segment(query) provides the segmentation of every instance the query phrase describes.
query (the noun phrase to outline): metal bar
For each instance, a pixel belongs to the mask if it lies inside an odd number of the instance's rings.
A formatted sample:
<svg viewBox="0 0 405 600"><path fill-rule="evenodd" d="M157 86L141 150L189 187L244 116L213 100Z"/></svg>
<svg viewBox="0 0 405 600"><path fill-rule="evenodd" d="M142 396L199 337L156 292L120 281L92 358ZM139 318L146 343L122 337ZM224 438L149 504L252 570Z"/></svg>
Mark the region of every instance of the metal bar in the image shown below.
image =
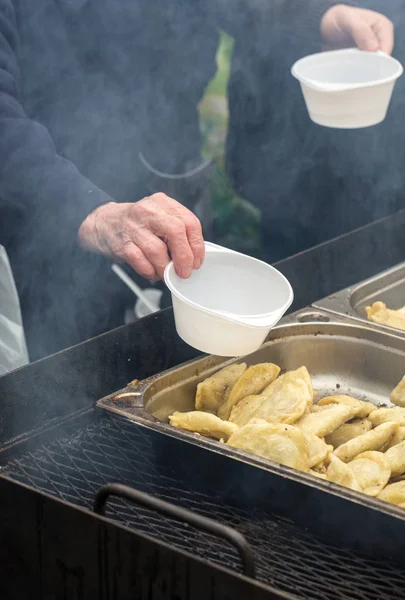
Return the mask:
<svg viewBox="0 0 405 600"><path fill-rule="evenodd" d="M230 527L221 524L211 519L207 518L188 510L139 491L126 485L111 483L101 488L96 495L93 507L94 512L104 516L105 515L106 505L109 496L114 496L123 498L165 515L173 519L185 522L203 531L225 539L238 550L239 555L241 559L244 575L251 578L255 578L255 564L252 550L245 537L235 530Z"/></svg>

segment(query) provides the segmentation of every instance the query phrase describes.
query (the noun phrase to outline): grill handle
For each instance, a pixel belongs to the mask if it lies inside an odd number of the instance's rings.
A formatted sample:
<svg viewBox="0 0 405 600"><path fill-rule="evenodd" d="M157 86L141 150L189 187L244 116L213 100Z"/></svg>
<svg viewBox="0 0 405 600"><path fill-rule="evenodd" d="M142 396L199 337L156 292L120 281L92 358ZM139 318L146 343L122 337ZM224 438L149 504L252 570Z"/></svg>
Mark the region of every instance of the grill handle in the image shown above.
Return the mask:
<svg viewBox="0 0 405 600"><path fill-rule="evenodd" d="M109 496L114 496L126 499L135 503L179 521L185 522L203 531L227 540L230 544L236 548L241 560L244 575L251 578L255 578L255 567L253 554L250 546L245 537L231 527L227 526L183 508L170 503L122 484L112 483L104 486L97 492L93 507L94 512L103 516L105 515L106 505Z"/></svg>

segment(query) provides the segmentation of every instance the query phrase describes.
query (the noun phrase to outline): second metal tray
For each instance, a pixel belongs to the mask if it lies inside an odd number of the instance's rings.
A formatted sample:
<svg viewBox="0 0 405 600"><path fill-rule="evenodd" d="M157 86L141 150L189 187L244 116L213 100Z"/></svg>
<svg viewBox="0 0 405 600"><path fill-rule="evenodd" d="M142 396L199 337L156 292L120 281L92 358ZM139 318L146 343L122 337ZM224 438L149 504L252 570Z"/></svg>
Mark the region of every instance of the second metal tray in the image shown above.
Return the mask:
<svg viewBox="0 0 405 600"><path fill-rule="evenodd" d="M362 322L365 326L374 328L394 334L405 338L405 331L395 328L377 324L368 320L366 314L365 307L377 301L381 301L385 303L387 307L396 310L405 306L405 263L401 263L392 268L360 283L333 294L314 303L313 307L324 310L340 316Z"/></svg>

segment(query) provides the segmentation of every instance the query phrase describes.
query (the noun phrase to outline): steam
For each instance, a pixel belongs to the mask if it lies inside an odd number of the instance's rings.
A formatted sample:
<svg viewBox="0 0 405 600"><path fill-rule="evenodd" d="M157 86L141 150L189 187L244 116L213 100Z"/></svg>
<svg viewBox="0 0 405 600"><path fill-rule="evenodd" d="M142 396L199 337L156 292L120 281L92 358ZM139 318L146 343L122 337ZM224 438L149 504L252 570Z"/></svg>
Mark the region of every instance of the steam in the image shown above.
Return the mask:
<svg viewBox="0 0 405 600"><path fill-rule="evenodd" d="M151 192L139 155L140 151L155 169L169 173L181 173L196 166L202 158L197 106L214 72L219 28L226 25L234 33L241 21L232 4L183 0L101 0L23 1L18 20L20 41L18 59L21 72L20 99L26 114L48 128L59 154L68 159L97 187L117 201L131 202ZM227 145L227 168L237 192L261 208L264 233L264 257L271 262L401 208L404 179L402 119L405 100L405 77L398 82L386 123L369 130L354 132L326 131L310 123L298 84L288 73L293 62L304 54L319 49L318 41L305 35L305 26L293 40L276 23L266 35L250 38L248 29L236 39L230 86L230 130ZM77 248L58 219L57 207L65 197L50 198L35 222L25 211L26 198L11 198L8 212L10 226L4 234L21 297L32 359L43 356L122 323L125 307L134 300L110 271L107 259L90 255ZM402 20L402 2L370 1L369 6ZM25 174L27 198L40 184L38 206L48 190L46 169L41 180L30 181L28 164ZM396 55L405 63L405 41L399 32ZM257 0L258 13L267 14L268 0ZM7 235L17 230L17 243ZM77 204L71 203L72 212L77 211Z"/></svg>

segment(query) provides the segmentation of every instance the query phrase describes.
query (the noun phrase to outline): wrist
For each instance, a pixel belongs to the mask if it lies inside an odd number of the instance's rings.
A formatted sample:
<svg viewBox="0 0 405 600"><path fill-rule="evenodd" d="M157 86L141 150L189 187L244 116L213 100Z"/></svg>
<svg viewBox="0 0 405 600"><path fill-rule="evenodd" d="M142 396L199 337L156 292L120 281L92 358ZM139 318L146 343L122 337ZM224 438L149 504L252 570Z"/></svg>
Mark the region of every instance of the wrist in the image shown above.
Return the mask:
<svg viewBox="0 0 405 600"><path fill-rule="evenodd" d="M77 238L78 244L87 249L92 249L94 245L93 241L98 232L98 222L104 213L109 210L112 206L118 204L112 201L111 201L99 206L91 212L89 213L80 226L78 231Z"/></svg>

